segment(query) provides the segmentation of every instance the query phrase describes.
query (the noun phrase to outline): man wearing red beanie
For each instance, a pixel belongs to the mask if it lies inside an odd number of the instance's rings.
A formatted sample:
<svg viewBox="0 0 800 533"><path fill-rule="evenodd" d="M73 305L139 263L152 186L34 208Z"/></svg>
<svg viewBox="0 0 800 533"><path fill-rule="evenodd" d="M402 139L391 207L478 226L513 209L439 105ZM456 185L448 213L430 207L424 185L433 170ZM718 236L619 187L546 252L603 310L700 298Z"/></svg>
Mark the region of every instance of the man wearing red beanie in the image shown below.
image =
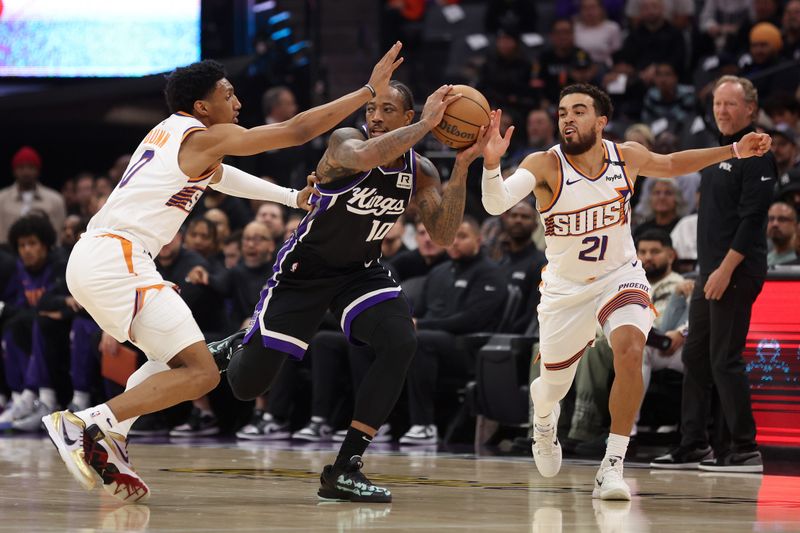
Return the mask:
<svg viewBox="0 0 800 533"><path fill-rule="evenodd" d="M12 224L22 216L34 211L40 211L47 215L55 228L60 231L66 216L66 210L64 201L60 193L41 184L39 178L42 165L42 160L37 151L27 145L17 151L12 158L11 165L15 183L8 187L0 190L0 243L6 243L8 239L8 231Z"/></svg>

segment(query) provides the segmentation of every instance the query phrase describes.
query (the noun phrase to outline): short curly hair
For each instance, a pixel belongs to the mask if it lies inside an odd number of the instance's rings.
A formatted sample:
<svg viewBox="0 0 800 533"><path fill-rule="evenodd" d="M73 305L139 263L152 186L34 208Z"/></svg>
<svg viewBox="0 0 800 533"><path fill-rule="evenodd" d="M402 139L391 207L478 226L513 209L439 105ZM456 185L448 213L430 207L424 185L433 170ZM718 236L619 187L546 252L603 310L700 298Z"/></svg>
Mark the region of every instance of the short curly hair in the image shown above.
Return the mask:
<svg viewBox="0 0 800 533"><path fill-rule="evenodd" d="M24 237L33 236L37 237L45 246L49 250L55 245L56 239L56 232L51 222L46 216L37 213L24 216L13 223L9 230L8 239L14 253L18 253L18 248L19 240Z"/></svg>
<svg viewBox="0 0 800 533"><path fill-rule="evenodd" d="M609 95L601 89L593 85L587 84L573 84L563 88L560 94L559 100L570 94L585 94L589 96L593 99L594 107L595 111L598 116L605 116L610 122L613 112L613 107Z"/></svg>
<svg viewBox="0 0 800 533"><path fill-rule="evenodd" d="M205 98L212 92L220 79L227 77L227 72L222 64L213 60L204 60L184 67L177 68L166 77L166 86L164 92L169 112L174 113L180 111L192 113L195 101Z"/></svg>

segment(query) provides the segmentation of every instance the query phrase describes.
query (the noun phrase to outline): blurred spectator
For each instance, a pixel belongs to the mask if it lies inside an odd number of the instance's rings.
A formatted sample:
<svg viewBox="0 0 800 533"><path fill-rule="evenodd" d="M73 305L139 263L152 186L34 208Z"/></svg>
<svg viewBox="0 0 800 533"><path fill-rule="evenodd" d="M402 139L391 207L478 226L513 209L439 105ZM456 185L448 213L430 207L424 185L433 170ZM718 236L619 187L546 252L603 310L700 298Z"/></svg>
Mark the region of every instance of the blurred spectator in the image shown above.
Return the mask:
<svg viewBox="0 0 800 533"><path fill-rule="evenodd" d="M204 218L214 223L216 227L218 239L221 242L225 242L230 234L231 236L231 228L228 216L225 212L219 209L209 209L202 218Z"/></svg>
<svg viewBox="0 0 800 533"><path fill-rule="evenodd" d="M555 131L555 125L546 110L536 109L528 113L526 124L527 141L525 146L517 150L508 157L508 166L518 166L526 156L532 153L547 150L556 144Z"/></svg>
<svg viewBox="0 0 800 533"><path fill-rule="evenodd" d="M604 6L600 0L581 0L578 15L575 21L575 44L587 52L593 61L608 68L612 65L612 55L622 47L621 27L615 22L608 20Z"/></svg>
<svg viewBox="0 0 800 533"><path fill-rule="evenodd" d="M796 60L800 59L800 0L789 0L786 4L783 12L782 25L784 45L782 53L785 58L792 60Z"/></svg>
<svg viewBox="0 0 800 533"><path fill-rule="evenodd" d="M584 83L588 84L593 83L598 74L599 70L598 65L594 63L590 56L585 51L578 51L573 59L568 71L570 83Z"/></svg>
<svg viewBox="0 0 800 533"><path fill-rule="evenodd" d="M681 199L679 213L682 216L689 213L695 212L697 205L696 195L700 185L701 179L701 174L696 172L678 176L671 179L677 186ZM678 151L679 138L671 132L667 131L657 136L653 147L653 151L659 154L669 154ZM643 193L649 193L651 185L645 183Z"/></svg>
<svg viewBox="0 0 800 533"><path fill-rule="evenodd" d="M755 16L751 0L706 0L699 16L699 26L701 31L708 34L715 41L717 49L721 50L728 37L736 34L742 24L746 24L748 20L754 20Z"/></svg>
<svg viewBox="0 0 800 533"><path fill-rule="evenodd" d="M800 163L797 158L800 157L800 150L798 147L798 136L792 128L785 124L778 124L774 129L766 131L772 136L772 144L771 149L776 161L778 172L778 179L776 185L776 191L780 184L783 180L783 176L788 174L789 170L800 168Z"/></svg>
<svg viewBox="0 0 800 533"><path fill-rule="evenodd" d="M117 158L107 173L109 179L113 187L116 187L124 174L130 162L132 155L130 154L123 154Z"/></svg>
<svg viewBox="0 0 800 533"><path fill-rule="evenodd" d="M695 116L695 90L692 86L679 84L677 74L673 65L669 63L657 63L655 67L654 84L646 93L642 111L642 121L651 125L661 118L668 120L670 131L677 132Z"/></svg>
<svg viewBox="0 0 800 533"><path fill-rule="evenodd" d="M62 230L61 239L61 245L65 252L65 257L68 256L72 248L86 228L87 224L87 220L82 218L77 215L70 215L66 217Z"/></svg>
<svg viewBox="0 0 800 533"><path fill-rule="evenodd" d="M569 84L569 70L573 65L578 54L585 51L575 46L574 26L570 19L556 19L552 24L547 46L539 56L534 66L534 74L533 86L539 90L549 106L558 103L560 90Z"/></svg>
<svg viewBox="0 0 800 533"><path fill-rule="evenodd" d="M763 22L755 25L750 32L750 43L749 54L744 56L740 59L741 75L751 80L757 89L760 98L764 98L781 93L794 94L800 82L797 66L792 66L783 59L780 55L783 44L779 29L771 23Z"/></svg>
<svg viewBox="0 0 800 533"><path fill-rule="evenodd" d="M241 229L253 218L249 203L245 200L237 197L229 196L209 188L197 203L188 218L190 220L197 217L205 218L206 213L214 209L222 211L227 217L228 223L231 230Z"/></svg>
<svg viewBox="0 0 800 533"><path fill-rule="evenodd" d="M18 219L34 210L38 210L46 214L54 228L62 228L66 214L66 209L64 200L58 192L41 184L39 178L41 174L42 162L40 155L31 147L25 146L16 152L12 158L11 165L15 183L10 186L0 190L0 244L8 242L8 232L12 224Z"/></svg>
<svg viewBox="0 0 800 533"><path fill-rule="evenodd" d="M242 232L237 230L237 231L225 238L224 242L222 244L222 251L224 258L224 265L226 269L231 269L237 265L241 258L241 244Z"/></svg>
<svg viewBox="0 0 800 533"><path fill-rule="evenodd" d="M652 216L650 205L648 200L649 196L649 187L648 182L651 180L645 176L638 176L634 189L634 193L631 203L634 213L632 220L633 226ZM627 142L635 142L640 144L649 150L653 150L655 139L651 129L647 124L636 123L632 125L625 130L624 139ZM643 190L647 187L648 191Z"/></svg>
<svg viewBox="0 0 800 533"><path fill-rule="evenodd" d="M384 265L399 253L406 251L402 241L402 236L404 229L404 223L403 216L401 215L383 239L381 243L381 261Z"/></svg>
<svg viewBox="0 0 800 533"><path fill-rule="evenodd" d="M793 130L797 132L800 127L800 102L792 95L783 93L770 97L764 104L763 109L776 127L781 124L785 124ZM800 0L798 0L798 5L800 5Z"/></svg>
<svg viewBox="0 0 800 533"><path fill-rule="evenodd" d="M85 218L92 216L92 205L94 193L94 175L88 172L80 172L75 178L75 196L77 211L73 213Z"/></svg>
<svg viewBox="0 0 800 533"><path fill-rule="evenodd" d="M664 0L664 16L672 25L679 29L685 29L691 25L695 9L694 0ZM637 26L640 22L640 16L642 0L627 0L625 11L626 16L630 19L632 26Z"/></svg>
<svg viewBox="0 0 800 533"><path fill-rule="evenodd" d="M752 0L752 18L749 18L741 24L735 34L729 36L725 45L725 50L729 53L735 55L739 55L747 51L747 44L749 41L749 35L754 25L763 22L767 22L777 27L781 26L780 7L778 0Z"/></svg>
<svg viewBox="0 0 800 533"><path fill-rule="evenodd" d="M98 176L94 182L94 192L96 196L104 197L108 197L112 192L116 184L109 178L105 176Z"/></svg>
<svg viewBox="0 0 800 533"><path fill-rule="evenodd" d="M479 76L478 88L486 97L493 108L499 107L505 110L509 107L524 108L532 107L533 99L530 83L532 68L531 62L526 58L522 51L519 29L511 24L500 28L495 39L495 46L489 54Z"/></svg>
<svg viewBox="0 0 800 533"><path fill-rule="evenodd" d="M629 33L618 56L618 64L614 66L616 71L632 76L636 74L645 84L651 84L655 77L655 65L661 63L670 63L680 79L684 76L686 61L686 45L681 31L671 25L665 17L663 4L661 0L642 0L640 4L640 24Z"/></svg>
<svg viewBox="0 0 800 533"><path fill-rule="evenodd" d="M417 249L402 252L390 260L398 282L409 279L425 275L434 267L447 259L447 256L443 247L435 243L431 238L424 225L420 221L416 226L416 237Z"/></svg>
<svg viewBox="0 0 800 533"><path fill-rule="evenodd" d="M282 242L285 232L286 212L280 204L273 202L264 202L259 207L256 213L255 220L264 224L268 228L273 239L277 242Z"/></svg>
<svg viewBox="0 0 800 533"><path fill-rule="evenodd" d="M306 213L295 212L291 212L287 220L283 237L283 241L286 241L294 232L297 228L304 217ZM405 246L402 247L405 249Z"/></svg>
<svg viewBox="0 0 800 533"><path fill-rule="evenodd" d="M674 180L670 179L651 179L652 183L650 190L649 201L653 217L639 225L633 230L633 238L636 240L647 231L653 229L659 229L669 234L674 228L680 218L683 199Z"/></svg>
<svg viewBox="0 0 800 533"><path fill-rule="evenodd" d="M525 333L536 319L536 308L539 302L539 286L541 279L541 273L546 261L544 254L540 251L532 241L532 236L537 224L537 213L529 202L523 200L501 215L504 227L508 237L507 241L508 249L499 264L499 271L506 282L519 288L522 296L518 315L512 319L510 326L506 332L513 333Z"/></svg>
<svg viewBox="0 0 800 533"><path fill-rule="evenodd" d="M794 169L779 177L779 181L780 187L777 193L776 199L787 203L795 208L800 213L800 170Z"/></svg>
<svg viewBox="0 0 800 533"><path fill-rule="evenodd" d="M57 409L56 381L63 382L68 371L58 372L62 365L58 364L58 359L48 361L48 355L52 355L52 350L45 350L43 344L46 340L42 334L38 321L40 310L51 310L48 300L53 289L65 275L66 264L52 252L56 239L55 229L47 218L36 214L21 217L12 224L8 236L11 247L18 257L16 270L3 293L3 311L4 319L2 337L6 383L12 392L12 406L0 415L0 430L16 429L22 431L37 431L40 425L40 418ZM49 339L62 346L68 343L68 329L62 337ZM67 362L62 356L61 363Z"/></svg>
<svg viewBox="0 0 800 533"><path fill-rule="evenodd" d="M414 310L418 346L408 372L407 385L411 428L400 440L400 444L435 444L438 438L434 401L437 382L440 375L446 375L465 383L474 371L467 354L453 349L455 335L483 331L491 331L500 319L500 313L507 294L505 283L495 265L481 253L480 229L477 222L466 216L457 232L453 243L447 250L450 260L432 269L426 280L422 298Z"/></svg>
<svg viewBox="0 0 800 533"><path fill-rule="evenodd" d="M767 235L772 245L772 250L767 256L767 265L771 267L797 260L796 248L797 232L797 212L793 207L783 202L774 202L769 210L768 215Z"/></svg>
<svg viewBox="0 0 800 533"><path fill-rule="evenodd" d="M301 189L305 184L305 160L315 160L309 154L309 148L305 145L264 152L256 158L256 174L273 178L276 183L282 186L289 186ZM263 95L262 100L263 115L265 124L271 124L289 120L297 114L298 106L294 95L288 87L282 86L269 88Z"/></svg>
<svg viewBox="0 0 800 533"><path fill-rule="evenodd" d="M535 2L528 0L488 0L488 4L485 16L485 24L486 32L492 34L496 33L505 23L516 22L523 33L536 33L538 18Z"/></svg>
<svg viewBox="0 0 800 533"><path fill-rule="evenodd" d="M61 188L61 194L65 204L66 212L69 213L77 213L78 211L76 197L76 187L74 178L67 178L64 182Z"/></svg>

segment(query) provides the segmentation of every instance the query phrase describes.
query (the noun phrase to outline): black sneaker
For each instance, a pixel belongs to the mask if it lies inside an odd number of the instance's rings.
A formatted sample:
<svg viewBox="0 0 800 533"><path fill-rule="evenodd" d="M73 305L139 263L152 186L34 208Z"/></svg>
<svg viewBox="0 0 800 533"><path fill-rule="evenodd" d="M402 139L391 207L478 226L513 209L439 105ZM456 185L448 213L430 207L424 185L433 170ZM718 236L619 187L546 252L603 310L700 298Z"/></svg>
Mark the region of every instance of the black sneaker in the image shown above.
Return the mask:
<svg viewBox="0 0 800 533"><path fill-rule="evenodd" d="M148 437L167 436L171 429L161 412L157 412L141 416L137 419L129 430L128 435L133 436Z"/></svg>
<svg viewBox="0 0 800 533"><path fill-rule="evenodd" d="M372 484L361 471L363 464L361 456L352 456L349 462L342 470L330 465L325 466L320 477L321 486L318 492L318 497L323 500L361 502L374 502L387 503L392 501L391 492L387 489Z"/></svg>
<svg viewBox="0 0 800 533"><path fill-rule="evenodd" d="M763 473L763 463L760 451L755 450L748 452L728 452L715 459L702 460L698 468L703 471L718 472L751 473Z"/></svg>
<svg viewBox="0 0 800 533"><path fill-rule="evenodd" d="M708 446L702 448L698 448L686 446L679 446L679 447L662 456L655 458L650 464L650 468L663 469L678 469L682 470L695 469L699 468L701 462L707 460L713 460L713 450Z"/></svg>
<svg viewBox="0 0 800 533"><path fill-rule="evenodd" d="M186 422L171 429L169 433L170 437L192 437L211 436L219 434L220 430L217 418L212 414L204 414L199 408L193 408L189 417Z"/></svg>
<svg viewBox="0 0 800 533"><path fill-rule="evenodd" d="M224 373L227 369L230 360L232 356L241 346L241 342L245 335L246 330L242 329L230 336L219 341L208 343L207 346L212 355L220 373Z"/></svg>

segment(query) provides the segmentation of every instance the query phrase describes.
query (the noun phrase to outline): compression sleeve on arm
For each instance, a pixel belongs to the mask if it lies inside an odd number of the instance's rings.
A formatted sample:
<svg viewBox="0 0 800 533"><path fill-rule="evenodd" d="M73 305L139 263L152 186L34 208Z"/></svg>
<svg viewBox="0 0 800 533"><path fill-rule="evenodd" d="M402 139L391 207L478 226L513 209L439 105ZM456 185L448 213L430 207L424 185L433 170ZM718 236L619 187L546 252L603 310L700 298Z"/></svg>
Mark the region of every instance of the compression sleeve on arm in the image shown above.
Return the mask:
<svg viewBox="0 0 800 533"><path fill-rule="evenodd" d="M237 168L224 164L222 164L222 175L220 181L209 186L222 193L243 198L277 202L297 209L297 197L298 191L280 186L245 172Z"/></svg>
<svg viewBox="0 0 800 533"><path fill-rule="evenodd" d="M484 167L482 178L482 203L487 212L492 215L499 215L507 210L523 199L532 192L535 186L535 176L529 171L520 167L504 181L501 175L500 167L490 171Z"/></svg>

